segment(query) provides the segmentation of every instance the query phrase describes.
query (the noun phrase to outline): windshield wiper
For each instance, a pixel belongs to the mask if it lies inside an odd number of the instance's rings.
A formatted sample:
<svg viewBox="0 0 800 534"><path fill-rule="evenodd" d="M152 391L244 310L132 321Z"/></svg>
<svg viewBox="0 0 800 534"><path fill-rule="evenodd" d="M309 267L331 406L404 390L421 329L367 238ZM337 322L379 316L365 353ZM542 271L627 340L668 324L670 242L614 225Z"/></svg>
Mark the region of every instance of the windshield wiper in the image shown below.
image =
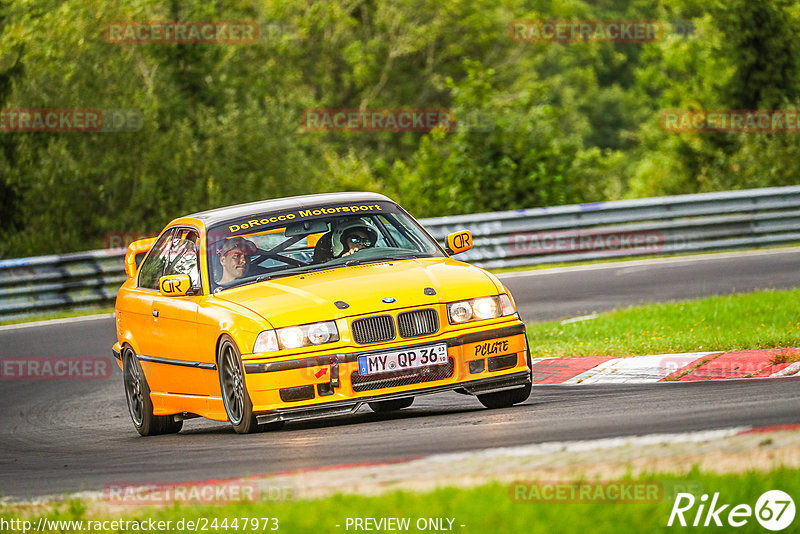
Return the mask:
<svg viewBox="0 0 800 534"><path fill-rule="evenodd" d="M386 256L378 258L362 259L356 259L350 260L345 262L343 265L350 266L373 263L377 263L389 261L395 261L407 259L415 259L421 256L414 254L407 254L405 255L396 255Z"/></svg>
<svg viewBox="0 0 800 534"><path fill-rule="evenodd" d="M352 259L345 262L331 265L327 264L317 264L304 269L295 269L276 272L262 275L256 278L254 283L272 280L273 279L318 271L322 271L364 264L411 259L422 257L418 254L407 254L401 255L394 255L377 258Z"/></svg>
<svg viewBox="0 0 800 534"><path fill-rule="evenodd" d="M292 276L300 274L306 274L311 272L322 271L343 267L345 264L333 265L318 264L304 269L296 270L289 270L272 273L259 276L255 281L257 283L283 277Z"/></svg>

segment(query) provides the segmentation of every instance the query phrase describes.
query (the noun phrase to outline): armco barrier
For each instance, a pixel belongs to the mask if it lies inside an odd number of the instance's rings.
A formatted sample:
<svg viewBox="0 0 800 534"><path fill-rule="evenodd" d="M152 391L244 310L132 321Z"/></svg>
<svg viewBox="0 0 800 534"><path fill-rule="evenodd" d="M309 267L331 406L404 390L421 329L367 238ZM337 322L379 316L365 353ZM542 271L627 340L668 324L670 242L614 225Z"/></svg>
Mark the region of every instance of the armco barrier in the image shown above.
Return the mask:
<svg viewBox="0 0 800 534"><path fill-rule="evenodd" d="M86 306L113 302L119 287L125 279L123 263L124 252L100 250L70 254L0 260L0 319L9 319L39 314L55 309L61 309L74 306Z"/></svg>
<svg viewBox="0 0 800 534"><path fill-rule="evenodd" d="M752 247L764 247L796 242L800 242L800 186L784 187L650 198L445 217L420 220L440 242L450 232L465 228L473 232L474 248L459 255L460 259L489 269L651 254L675 254Z"/></svg>
<svg viewBox="0 0 800 534"><path fill-rule="evenodd" d="M496 268L655 254L673 254L771 246L800 242L800 186L783 187L629 200L422 219L423 224L441 243L449 232L468 228L474 236L474 247L457 258L486 268ZM8 319L71 306L111 303L125 277L121 252L101 250L71 254L0 260L0 319Z"/></svg>

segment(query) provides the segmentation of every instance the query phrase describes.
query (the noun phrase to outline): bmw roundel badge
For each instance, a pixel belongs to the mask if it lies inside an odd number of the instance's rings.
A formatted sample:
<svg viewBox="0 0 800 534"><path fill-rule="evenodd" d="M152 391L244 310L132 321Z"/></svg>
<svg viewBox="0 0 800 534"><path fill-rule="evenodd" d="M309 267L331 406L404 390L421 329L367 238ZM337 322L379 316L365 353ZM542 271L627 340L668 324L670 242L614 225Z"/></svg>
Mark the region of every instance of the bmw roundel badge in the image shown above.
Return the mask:
<svg viewBox="0 0 800 534"><path fill-rule="evenodd" d="M396 302L396 299L391 297L387 297L382 299L382 302L386 304L390 304Z"/></svg>

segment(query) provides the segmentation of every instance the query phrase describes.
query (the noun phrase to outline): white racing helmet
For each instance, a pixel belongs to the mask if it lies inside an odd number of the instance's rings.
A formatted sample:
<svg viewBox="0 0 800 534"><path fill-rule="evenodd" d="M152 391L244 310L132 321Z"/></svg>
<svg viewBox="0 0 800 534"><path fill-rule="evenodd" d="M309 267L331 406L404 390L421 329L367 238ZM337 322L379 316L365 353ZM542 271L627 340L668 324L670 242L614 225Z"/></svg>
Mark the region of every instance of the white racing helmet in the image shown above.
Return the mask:
<svg viewBox="0 0 800 534"><path fill-rule="evenodd" d="M368 235L372 241L373 247L377 240L378 234L371 224L361 219L356 219L337 226L333 231L331 241L333 257L340 257L347 249L346 239L352 232L360 230Z"/></svg>

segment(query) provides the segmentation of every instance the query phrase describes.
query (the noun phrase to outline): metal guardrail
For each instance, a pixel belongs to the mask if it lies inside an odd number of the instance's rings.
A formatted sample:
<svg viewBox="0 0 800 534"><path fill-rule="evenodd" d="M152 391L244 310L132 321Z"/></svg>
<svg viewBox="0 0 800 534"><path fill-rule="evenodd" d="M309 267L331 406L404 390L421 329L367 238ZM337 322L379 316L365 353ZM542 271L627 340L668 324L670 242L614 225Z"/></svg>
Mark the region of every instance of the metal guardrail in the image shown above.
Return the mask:
<svg viewBox="0 0 800 534"><path fill-rule="evenodd" d="M474 247L457 258L489 269L654 254L674 254L772 246L800 242L800 186L781 187L649 198L445 217L420 220L438 241L451 232L466 228L472 231Z"/></svg>
<svg viewBox="0 0 800 534"><path fill-rule="evenodd" d="M117 291L125 279L123 260L124 251L98 250L69 254L0 260L0 319L12 319L40 314L49 310L111 303L116 297Z"/></svg>
<svg viewBox="0 0 800 534"><path fill-rule="evenodd" d="M472 231L474 248L457 256L462 260L488 269L646 255L661 255L771 246L800 242L800 186L783 187L594 203L423 219L419 221L442 243L448 233L464 229ZM123 252L116 250L97 250L70 254L0 260L0 319L11 319L66 307L112 303L124 279Z"/></svg>

